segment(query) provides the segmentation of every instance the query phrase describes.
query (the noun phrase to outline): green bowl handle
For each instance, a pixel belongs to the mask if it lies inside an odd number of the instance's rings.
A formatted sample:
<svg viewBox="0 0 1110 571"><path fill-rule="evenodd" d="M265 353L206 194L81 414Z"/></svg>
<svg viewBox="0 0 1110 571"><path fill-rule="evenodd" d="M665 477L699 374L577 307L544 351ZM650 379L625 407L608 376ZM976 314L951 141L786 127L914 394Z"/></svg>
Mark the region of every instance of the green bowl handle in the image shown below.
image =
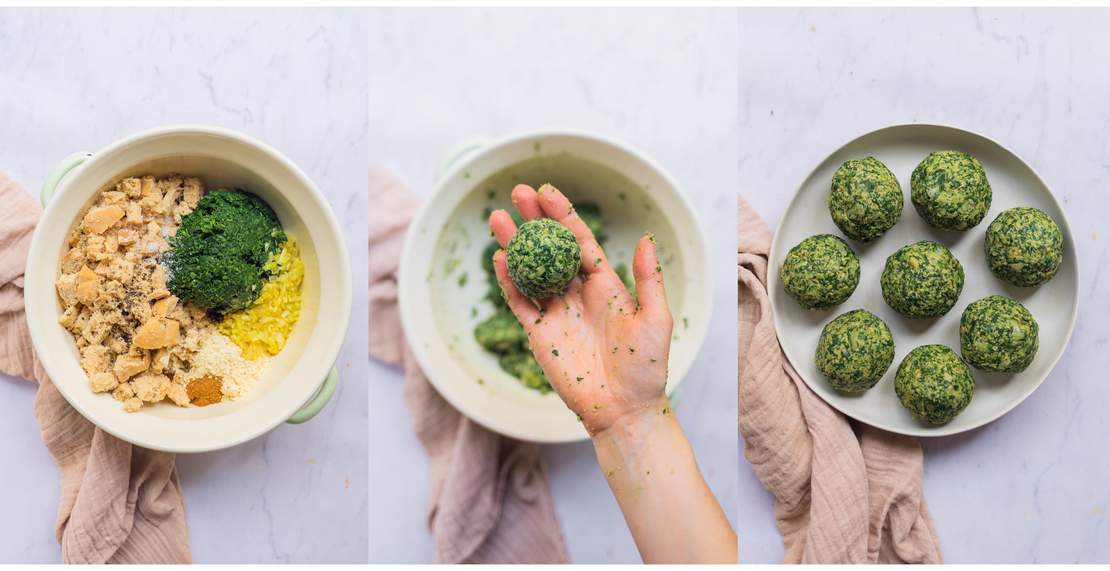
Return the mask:
<svg viewBox="0 0 1110 571"><path fill-rule="evenodd" d="M65 175L85 161L93 155L87 152L77 152L68 156L59 163L49 175L45 181L40 194L40 201L44 209L52 198L58 185Z"/></svg>
<svg viewBox="0 0 1110 571"><path fill-rule="evenodd" d="M490 138L480 137L476 137L467 140L452 149L441 163L435 168L435 181L442 179L443 175L464 157L484 147L490 142Z"/></svg>
<svg viewBox="0 0 1110 571"><path fill-rule="evenodd" d="M288 419L286 423L295 424L301 424L315 417L325 406L329 402L337 387L338 381L338 370L333 366L321 387L315 396L299 410Z"/></svg>

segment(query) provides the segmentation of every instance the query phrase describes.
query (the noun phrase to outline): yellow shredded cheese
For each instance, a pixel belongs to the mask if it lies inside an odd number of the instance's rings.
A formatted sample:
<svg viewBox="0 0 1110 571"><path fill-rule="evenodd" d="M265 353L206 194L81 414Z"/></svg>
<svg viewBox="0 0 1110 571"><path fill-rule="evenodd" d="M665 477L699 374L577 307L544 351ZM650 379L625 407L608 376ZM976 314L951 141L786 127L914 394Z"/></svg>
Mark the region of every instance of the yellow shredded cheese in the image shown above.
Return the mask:
<svg viewBox="0 0 1110 571"><path fill-rule="evenodd" d="M219 331L241 348L243 357L249 360L256 360L265 353L275 355L281 351L299 317L301 305L301 287L304 275L304 267L299 255L299 246L289 237L280 252L271 256L264 267L272 276L263 286L260 294L251 307L227 314L218 326Z"/></svg>

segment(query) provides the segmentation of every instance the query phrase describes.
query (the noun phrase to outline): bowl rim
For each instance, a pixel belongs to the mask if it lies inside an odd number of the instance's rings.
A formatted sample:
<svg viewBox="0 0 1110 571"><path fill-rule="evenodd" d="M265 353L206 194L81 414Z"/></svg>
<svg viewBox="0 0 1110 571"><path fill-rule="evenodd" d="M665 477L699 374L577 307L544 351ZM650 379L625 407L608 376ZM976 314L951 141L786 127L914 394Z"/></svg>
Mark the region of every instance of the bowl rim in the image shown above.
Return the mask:
<svg viewBox="0 0 1110 571"><path fill-rule="evenodd" d="M195 134L223 138L255 148L287 169L308 192L309 196L319 209L327 226L323 232L340 247L339 264L334 269L339 275L334 293L341 309L342 323L336 324L343 333L320 351L328 358L322 362L319 383L311 386L304 401L274 411L266 421L256 423L221 440L193 445L167 446L147 439L145 434L123 434L108 423L103 422L83 406L78 398L70 393L71 385L53 383L65 400L87 420L106 432L129 443L153 450L176 453L201 453L233 447L263 435L280 425L313 398L325 381L344 344L352 306L352 288L349 252L335 215L323 194L312 179L292 161L275 148L251 136L223 127L201 124L171 124L138 131L120 138L96 151L84 162L65 175L60 182L50 201L46 204L33 233L24 275L32 274L34 266L42 266L33 259L35 253L47 246L43 222L47 219L52 206L72 193L71 184L82 171L103 157L147 140L166 136ZM28 303L25 317L36 354L43 354L46 334L44 328L57 325L57 316L47 320L37 319L32 314L38 306ZM48 376L53 379L60 367L51 359L40 359ZM56 263L48 269L53 277L57 274L57 268ZM223 157L224 161L235 162L234 158Z"/></svg>
<svg viewBox="0 0 1110 571"><path fill-rule="evenodd" d="M993 414L970 426L956 428L949 424L938 427L921 427L915 430L907 430L859 418L826 399L818 392L811 388L811 381L799 371L798 375L810 390L836 411L859 422L894 433L917 437L945 437L979 429L997 420L1017 407L1036 391L1053 372L1066 351L1074 332L1081 298L1081 286L1082 280L1081 263L1066 211L1038 171L1017 153L993 138L976 131L943 123L924 122L920 123L898 123L867 131L850 139L816 161L806 176L802 178L783 212L783 217L793 209L807 183L830 158L863 139L888 131L917 128L932 128L953 131L966 136L977 137L996 146L1014 158L1027 168L1037 182L1046 189L1049 199L1060 213L1062 219L1057 222L1066 238L1065 242L1074 265L1076 276L1075 286L1072 294L1075 299L1061 350L1053 357L1046 374L1030 387L1022 396ZM781 218L776 226L768 261L768 292L781 290L777 268L782 263L777 258L775 244L779 241L782 224ZM774 311L774 321L776 332L783 329L778 311ZM781 347L789 362L790 357L785 347Z"/></svg>
<svg viewBox="0 0 1110 571"><path fill-rule="evenodd" d="M538 129L511 132L500 137L473 140L482 142L453 157L453 161L434 181L433 190L421 204L412 218L406 231L400 259L402 265L412 257L416 242L421 239L419 229L437 197L444 192L446 183L468 168L477 159L523 141L560 137L580 139L609 146L628 154L665 181L686 211L695 222L693 230L696 247L709 265L712 261L699 215L690 199L673 177L659 164L634 146L613 137L576 129ZM433 364L423 352L421 341L411 327L403 326L405 338L425 376L437 391L450 405L469 419L490 430L515 439L546 444L555 444L587 441L589 437L585 430L575 436L538 438L534 435L517 429L515 425L496 422L473 413L472 409L448 390L444 390L431 373ZM708 330L708 320L703 320L692 332L697 340L690 362L683 373L667 384L667 396L676 393L688 374L699 359ZM407 272L398 270L399 309L402 324L414 323L413 307L404 301L408 292L413 291ZM694 281L701 286L700 298L705 300L711 317L715 292L711 279Z"/></svg>

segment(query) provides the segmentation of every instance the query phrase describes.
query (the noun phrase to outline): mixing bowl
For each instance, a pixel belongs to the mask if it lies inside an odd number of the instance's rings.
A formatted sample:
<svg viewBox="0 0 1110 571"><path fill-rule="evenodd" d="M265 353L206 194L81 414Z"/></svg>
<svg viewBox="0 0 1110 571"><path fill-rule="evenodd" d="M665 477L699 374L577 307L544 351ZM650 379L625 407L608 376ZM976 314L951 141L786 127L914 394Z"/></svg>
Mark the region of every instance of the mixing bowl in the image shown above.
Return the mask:
<svg viewBox="0 0 1110 571"><path fill-rule="evenodd" d="M424 373L438 390L456 409L488 428L519 439L541 442L570 442L589 437L579 421L554 393L543 394L528 388L499 368L496 356L485 351L473 338L474 326L494 311L484 299L488 286L480 255L490 240L486 219L491 208L510 208L509 193L517 182L537 187L548 181L565 193L574 203L592 202L599 205L607 226L606 250L613 265L630 264L636 241L646 230L655 233L670 306L675 324L669 363L668 395L675 390L693 363L707 331L712 297L706 244L694 211L673 180L657 165L627 145L598 136L567 132L539 132L511 136L495 141L480 141L463 146L445 165L430 199L422 206L409 227L401 259L399 283L401 315L407 339Z"/></svg>
<svg viewBox="0 0 1110 571"><path fill-rule="evenodd" d="M95 153L78 153L65 159L47 180L41 195L45 210L33 235L25 275L26 312L33 344L50 378L67 401L87 419L114 436L147 448L176 452L201 452L229 447L262 435L283 422L303 423L320 411L333 394L338 378L334 365L343 341L351 308L351 276L346 247L335 218L321 192L299 168L273 148L247 136L217 127L187 125L162 127L128 136ZM54 286L69 231L76 226L83 211L94 202L98 192L129 176L177 173L203 178L207 188L239 187L258 195L273 208L287 233L299 242L305 269L301 315L283 350L270 361L254 389L236 401L201 407L177 407L165 403L128 413L110 395L92 393L73 336L57 322L62 310Z"/></svg>

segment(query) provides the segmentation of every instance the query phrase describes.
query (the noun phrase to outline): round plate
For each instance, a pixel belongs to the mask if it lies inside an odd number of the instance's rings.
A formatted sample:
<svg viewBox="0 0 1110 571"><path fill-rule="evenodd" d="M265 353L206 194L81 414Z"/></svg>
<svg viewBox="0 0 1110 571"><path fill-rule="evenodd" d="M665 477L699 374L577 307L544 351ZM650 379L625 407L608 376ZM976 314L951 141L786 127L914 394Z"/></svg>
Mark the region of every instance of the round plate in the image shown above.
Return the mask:
<svg viewBox="0 0 1110 571"><path fill-rule="evenodd" d="M846 144L820 163L801 185L786 210L775 235L770 258L769 290L782 349L807 385L833 407L852 418L892 432L918 436L944 436L970 430L993 421L1018 405L1042 383L1064 352L1075 323L1079 296L1079 265L1072 234L1062 209L1042 179L1014 153L982 135L946 126L915 124L894 126L868 133ZM947 425L936 427L917 422L901 404L894 391L894 375L903 358L916 346L941 343L959 353L959 324L962 313L969 303L995 293L1015 298L1029 309L1040 325L1040 348L1032 364L1020 374L988 373L971 368L976 384L972 403ZM845 160L874 156L888 166L898 179L905 197L902 217L897 225L876 241L865 245L846 239L861 260L860 285L846 302L829 310L805 310L782 289L779 276L782 261L789 249L810 235L826 233L844 237L832 221L827 205L833 173ZM991 210L980 224L965 232L941 231L928 226L916 213L909 198L910 176L917 164L932 151L958 150L970 153L982 162L993 191ZM927 239L946 245L960 261L965 271L965 285L955 306L943 317L931 320L913 320L902 317L887 305L881 296L880 275L887 257L905 244ZM833 391L814 363L814 353L822 327L841 313L860 308L867 309L884 320L893 332L896 349L894 362L878 384L862 395L852 396ZM1000 212L1016 206L1037 207L1057 221L1064 235L1062 264L1055 278L1036 288L1016 288L999 280L989 271L983 249L987 226Z"/></svg>

